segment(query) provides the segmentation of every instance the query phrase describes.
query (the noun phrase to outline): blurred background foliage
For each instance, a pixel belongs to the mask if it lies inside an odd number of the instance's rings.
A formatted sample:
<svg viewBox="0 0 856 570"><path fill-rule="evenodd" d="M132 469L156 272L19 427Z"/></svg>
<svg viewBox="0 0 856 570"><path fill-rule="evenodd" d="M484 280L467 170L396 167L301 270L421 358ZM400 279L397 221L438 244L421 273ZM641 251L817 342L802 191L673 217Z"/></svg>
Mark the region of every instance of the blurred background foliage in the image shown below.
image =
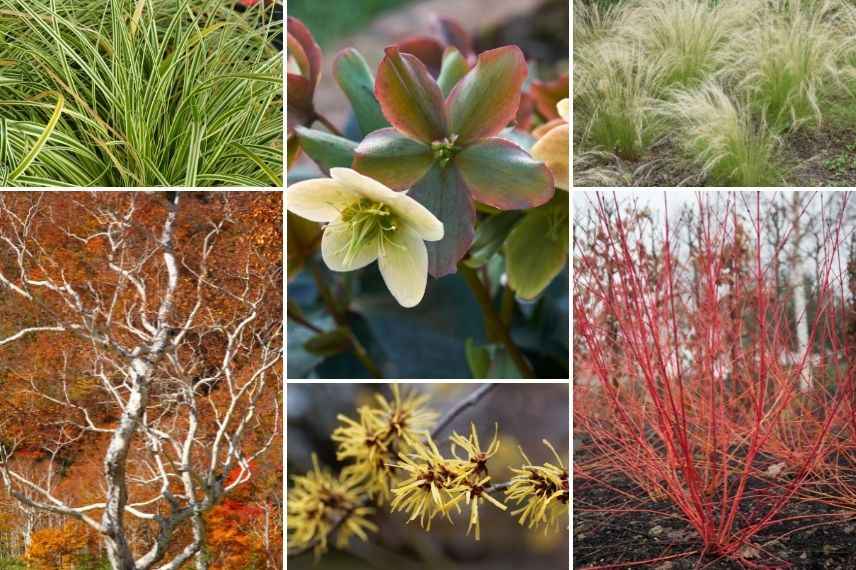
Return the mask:
<svg viewBox="0 0 856 570"><path fill-rule="evenodd" d="M454 526L440 519L435 520L429 533L414 523L406 524L407 516L401 512L391 514L383 507L372 519L381 529L366 543L353 539L347 552L331 549L316 566L311 555L289 560L293 570L357 570L361 569L434 570L464 569L471 570L568 569L568 525L546 535L543 530L529 530L517 524L514 518L493 508L480 509L482 520L481 540L477 542L467 534L466 517L456 517ZM511 478L510 466L518 467L524 462L517 447L522 447L533 462L555 461L541 441L545 437L553 443L567 464L569 445L569 388L563 384L504 384L498 386L474 407L462 413L435 438L442 453L448 453L447 438L453 432L466 433L471 421L486 441L498 422L501 448L488 464L493 479L499 484ZM338 425L337 413L356 417L356 407L369 404L378 390L389 399L391 392L386 384L289 384L287 398L287 461L289 477L311 470L311 453L318 453L319 462L337 472L342 466L336 460L336 448L329 436ZM407 387L432 395L428 407L442 414L477 387L471 384L412 384Z"/></svg>

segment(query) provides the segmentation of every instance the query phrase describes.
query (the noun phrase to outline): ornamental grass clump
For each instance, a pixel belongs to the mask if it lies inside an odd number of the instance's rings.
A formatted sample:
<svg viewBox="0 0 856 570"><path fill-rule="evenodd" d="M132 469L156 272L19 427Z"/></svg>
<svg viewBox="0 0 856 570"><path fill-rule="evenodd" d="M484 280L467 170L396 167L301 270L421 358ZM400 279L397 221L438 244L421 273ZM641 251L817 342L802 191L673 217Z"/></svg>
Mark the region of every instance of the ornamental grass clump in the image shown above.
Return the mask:
<svg viewBox="0 0 856 570"><path fill-rule="evenodd" d="M771 186L777 183L777 152L781 140L766 127L766 123L754 121L749 105L735 101L716 83L710 82L688 91L679 91L673 94L672 99L662 105L663 115L673 120L677 132L676 137L690 158L701 168L703 176L716 184L726 186Z"/></svg>
<svg viewBox="0 0 856 570"><path fill-rule="evenodd" d="M662 182L664 165L675 181L698 180L704 183L749 186L759 177L768 183L785 184L789 177L805 176L805 170L774 163L762 173L720 160L725 171L711 167L709 149L721 146L710 140L684 157L674 151L686 149L687 133L698 130L698 109L682 108L683 104L703 102L725 115L734 115L728 108L734 106L740 118L721 129L715 124L703 137L730 138L738 122L743 133L760 144L760 155L734 161L757 165L779 136L782 149L804 154L803 140L819 129L850 130L856 127L856 117L852 112L856 86L856 7L848 0L724 0L716 3L705 0L630 0L606 10L584 6L575 17L575 94L575 139L578 155L591 151L613 154L621 160L635 163L623 166L633 184L646 184L652 170L659 174L649 178ZM599 178L596 171L614 160L606 157L576 173L580 185L596 185ZM711 95L708 85L716 85L729 101ZM697 95L687 101L687 92Z"/></svg>
<svg viewBox="0 0 856 570"><path fill-rule="evenodd" d="M282 186L283 122L282 54L271 41L280 24L265 1L240 14L221 0L148 0L103 2L38 0L0 0L0 147L5 148L2 168L9 186Z"/></svg>

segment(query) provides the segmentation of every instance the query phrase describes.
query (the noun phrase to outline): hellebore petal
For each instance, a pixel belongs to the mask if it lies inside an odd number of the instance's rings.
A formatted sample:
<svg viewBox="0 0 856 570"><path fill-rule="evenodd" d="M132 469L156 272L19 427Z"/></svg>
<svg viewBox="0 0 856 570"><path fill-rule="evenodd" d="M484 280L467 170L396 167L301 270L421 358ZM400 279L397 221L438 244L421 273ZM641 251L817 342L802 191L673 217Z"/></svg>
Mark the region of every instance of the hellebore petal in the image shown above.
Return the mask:
<svg viewBox="0 0 856 570"><path fill-rule="evenodd" d="M352 234L348 225L336 220L325 228L321 243L322 258L327 266L334 271L351 271L365 267L377 259L378 249L378 239L367 240L359 245L358 249L354 251L351 259L347 259Z"/></svg>
<svg viewBox="0 0 856 570"><path fill-rule="evenodd" d="M433 163L434 159L430 146L406 136L391 128L376 131L368 135L355 150L354 169L396 190L403 190L410 187L425 175Z"/></svg>
<svg viewBox="0 0 856 570"><path fill-rule="evenodd" d="M409 308L417 305L423 298L427 281L428 257L425 243L416 233L408 228L404 227L390 235L387 241L378 253L378 263L381 274L390 292L403 307Z"/></svg>
<svg viewBox="0 0 856 570"><path fill-rule="evenodd" d="M362 55L356 49L348 48L339 52L333 62L333 75L336 81L349 100L361 132L365 135L377 130L390 126L383 114L374 93L374 78L368 65Z"/></svg>
<svg viewBox="0 0 856 570"><path fill-rule="evenodd" d="M481 141L466 148L454 158L454 162L463 180L476 200L502 210L507 210L531 208L546 203L555 194L553 177L545 164L534 159L520 147L504 139L492 138Z"/></svg>
<svg viewBox="0 0 856 570"><path fill-rule="evenodd" d="M400 52L399 48L393 46L386 48L386 54L379 66L375 86L375 95L387 120L401 132L423 142L429 142L442 139L446 134L446 120L441 91L423 63L414 56Z"/></svg>
<svg viewBox="0 0 856 570"><path fill-rule="evenodd" d="M313 179L299 182L288 187L286 193L286 202L287 210L309 220L317 222L331 222L339 218L341 211L361 196L345 184L329 179Z"/></svg>
<svg viewBox="0 0 856 570"><path fill-rule="evenodd" d="M521 50L515 46L507 46L480 53L476 66L463 78L459 81L445 102L448 119L448 133L459 135L459 144L465 144L474 140L493 136L500 132L516 115L520 100L522 87L527 75L527 65Z"/></svg>
<svg viewBox="0 0 856 570"><path fill-rule="evenodd" d="M390 203L394 202L398 199L399 194L378 181L363 175L349 168L332 168L330 174L333 179L359 195L370 199L375 202Z"/></svg>
<svg viewBox="0 0 856 570"><path fill-rule="evenodd" d="M569 190L569 126L566 122L551 129L536 142L531 151L533 157L544 162L552 173L554 177L556 187L566 190Z"/></svg>
<svg viewBox="0 0 856 570"><path fill-rule="evenodd" d="M436 278L456 272L458 262L466 253L474 240L475 207L468 191L455 168L445 168L435 165L422 180L420 180L407 194L426 208L443 223L444 234L441 240L428 243L429 273Z"/></svg>

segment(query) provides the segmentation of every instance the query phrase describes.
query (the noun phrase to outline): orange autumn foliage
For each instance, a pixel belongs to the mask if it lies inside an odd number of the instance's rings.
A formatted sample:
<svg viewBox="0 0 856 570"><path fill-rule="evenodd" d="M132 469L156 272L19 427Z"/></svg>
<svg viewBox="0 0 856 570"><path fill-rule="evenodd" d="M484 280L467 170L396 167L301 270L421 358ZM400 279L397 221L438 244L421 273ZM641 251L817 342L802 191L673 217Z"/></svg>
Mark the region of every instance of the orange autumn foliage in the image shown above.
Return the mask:
<svg viewBox="0 0 856 570"><path fill-rule="evenodd" d="M90 540L88 530L81 524L72 522L66 524L59 528L50 527L39 530L33 534L31 543L26 554L26 560L32 567L38 570L72 570L76 568L82 557L86 555Z"/></svg>

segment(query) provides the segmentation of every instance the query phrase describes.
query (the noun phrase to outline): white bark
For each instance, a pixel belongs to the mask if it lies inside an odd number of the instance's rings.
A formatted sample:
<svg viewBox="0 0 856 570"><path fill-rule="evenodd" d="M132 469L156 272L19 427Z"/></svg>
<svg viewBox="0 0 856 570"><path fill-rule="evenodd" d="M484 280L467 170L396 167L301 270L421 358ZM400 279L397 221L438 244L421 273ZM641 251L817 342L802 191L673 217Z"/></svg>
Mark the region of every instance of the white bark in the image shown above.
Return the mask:
<svg viewBox="0 0 856 570"><path fill-rule="evenodd" d="M65 436L51 445L54 455L88 433L110 434L103 462L104 501L86 505L72 505L55 493L52 471L41 484L21 472L15 461L15 449L0 449L0 483L26 508L79 519L101 533L108 559L115 570L176 570L195 557L197 570L208 568L202 552L207 537L203 516L232 490L252 477L250 464L272 447L279 424L261 445L248 448L247 435L255 426L257 405L266 387L276 383L282 348L281 315L262 322L258 309L268 291L279 288L281 275L255 276L246 265L233 279L243 284L239 290L214 282L207 269L225 222L212 222L201 246L199 267L193 268L177 258L173 242L179 198L169 203L159 236L142 254L129 243L137 208L132 199L123 214L105 208L92 213L103 227L89 236L79 236L66 229L66 237L86 243L97 236L110 244L105 265L117 278L111 295L91 283L69 283L58 266L40 260L47 254L30 232L37 216L44 215L38 198L23 218L0 199L0 234L0 254L15 260L14 271L6 274L0 264L0 292L6 291L51 317L53 322L22 328L0 340L0 347L34 335L74 335L93 348L92 376L117 411L118 421L112 425L99 425L93 413L70 396L62 373L62 396L32 387L41 397L67 410ZM213 322L207 317L206 297L216 293L227 297L245 310L228 322ZM143 553L136 551L125 524L128 516L155 525L156 538ZM197 349L206 333L225 339L224 356L215 368L207 367ZM180 282L180 265L195 285L195 301L186 313L176 310L176 297ZM164 559L178 529L186 525L192 530L192 540L171 560ZM60 317L40 300L45 294L65 309ZM200 434L202 420L216 422L213 434ZM152 279L151 264L159 261L158 278ZM210 393L214 385L221 395L215 400Z"/></svg>
<svg viewBox="0 0 856 570"><path fill-rule="evenodd" d="M789 277L791 282L796 330L796 354L795 363L799 363L809 349L809 330L807 308L807 295L805 287L806 271L804 267L804 257L802 253L803 241L805 230L801 224L801 219L804 214L803 194L799 192L793 192L791 206L791 252L789 258ZM810 391L813 385L813 374L812 370L813 358L808 354L805 368L800 376L799 383L799 390L804 393Z"/></svg>

